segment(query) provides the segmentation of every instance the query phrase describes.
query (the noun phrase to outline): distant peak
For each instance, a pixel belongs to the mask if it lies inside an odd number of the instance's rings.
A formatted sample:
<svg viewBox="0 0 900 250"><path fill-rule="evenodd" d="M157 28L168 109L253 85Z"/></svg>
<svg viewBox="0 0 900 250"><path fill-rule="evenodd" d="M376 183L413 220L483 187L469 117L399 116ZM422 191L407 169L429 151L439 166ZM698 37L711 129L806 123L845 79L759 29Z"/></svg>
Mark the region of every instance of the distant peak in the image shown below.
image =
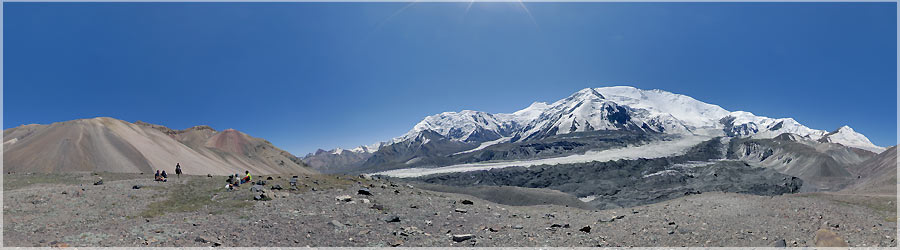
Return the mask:
<svg viewBox="0 0 900 250"><path fill-rule="evenodd" d="M601 99L606 99L602 94L595 89L591 88L587 88L580 90L571 96L574 97L597 97Z"/></svg>
<svg viewBox="0 0 900 250"><path fill-rule="evenodd" d="M854 130L850 127L846 125L845 125L841 127L836 130L838 132L844 132L842 131L850 132L854 132Z"/></svg>

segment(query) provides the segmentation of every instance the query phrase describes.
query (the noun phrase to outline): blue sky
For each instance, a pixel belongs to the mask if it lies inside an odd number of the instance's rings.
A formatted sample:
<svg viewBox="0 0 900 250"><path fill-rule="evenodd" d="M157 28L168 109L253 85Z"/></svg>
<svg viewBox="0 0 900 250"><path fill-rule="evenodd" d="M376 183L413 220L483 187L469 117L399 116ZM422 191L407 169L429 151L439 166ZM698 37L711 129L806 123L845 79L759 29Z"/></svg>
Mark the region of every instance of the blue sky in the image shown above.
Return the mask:
<svg viewBox="0 0 900 250"><path fill-rule="evenodd" d="M494 112L513 112L535 101L556 101L582 88L623 85L682 93L729 110L743 110L770 117L791 117L812 128L832 130L846 123L881 146L897 144L896 3L525 3L528 12L516 3L294 3L8 3L4 3L3 128L33 123L48 123L105 115L133 122L139 120L181 129L204 123L220 130L233 127L301 156L318 148L349 147L381 141L403 134L428 114L467 109Z"/></svg>

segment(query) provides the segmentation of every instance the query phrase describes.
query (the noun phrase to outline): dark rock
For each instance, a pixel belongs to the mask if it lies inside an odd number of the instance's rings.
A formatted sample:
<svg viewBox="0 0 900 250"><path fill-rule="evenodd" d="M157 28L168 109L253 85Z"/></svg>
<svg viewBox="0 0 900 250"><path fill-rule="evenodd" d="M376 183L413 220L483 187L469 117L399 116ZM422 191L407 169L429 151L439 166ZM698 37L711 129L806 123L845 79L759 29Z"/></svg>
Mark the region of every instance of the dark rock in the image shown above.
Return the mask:
<svg viewBox="0 0 900 250"><path fill-rule="evenodd" d="M273 186L269 189L276 190L280 190L284 189L279 185L278 186L277 184Z"/></svg>
<svg viewBox="0 0 900 250"><path fill-rule="evenodd" d="M272 180L274 179L270 176L265 179L267 180Z"/></svg>
<svg viewBox="0 0 900 250"><path fill-rule="evenodd" d="M207 174L207 177L211 178L213 176L211 174Z"/></svg>
<svg viewBox="0 0 900 250"><path fill-rule="evenodd" d="M131 188L134 189L139 189L143 187L140 185L135 185Z"/></svg>
<svg viewBox="0 0 900 250"><path fill-rule="evenodd" d="M470 200L464 199L466 200L462 200L461 203L465 205L473 205L474 203Z"/></svg>
<svg viewBox="0 0 900 250"><path fill-rule="evenodd" d="M579 231L587 233L590 233L591 229L591 227L590 226L586 226L580 229L579 230Z"/></svg>
<svg viewBox="0 0 900 250"><path fill-rule="evenodd" d="M266 181L260 180L256 182L256 185L258 185L262 186L266 185Z"/></svg>
<svg viewBox="0 0 900 250"><path fill-rule="evenodd" d="M452 235L451 239L456 242L461 242L474 238L474 235L470 234L462 234L458 235Z"/></svg>
<svg viewBox="0 0 900 250"><path fill-rule="evenodd" d="M384 206L380 204L373 204L370 208L378 210L384 210Z"/></svg>
<svg viewBox="0 0 900 250"><path fill-rule="evenodd" d="M103 180L98 180L100 181L95 182L93 185L103 185Z"/></svg>
<svg viewBox="0 0 900 250"><path fill-rule="evenodd" d="M396 222L400 222L400 218L397 216L386 216L383 220L389 223Z"/></svg>
<svg viewBox="0 0 900 250"><path fill-rule="evenodd" d="M394 239L390 241L389 244L392 247L398 247L403 244L403 241L399 239Z"/></svg>
<svg viewBox="0 0 900 250"><path fill-rule="evenodd" d="M365 195L369 196L373 195L368 188L362 188L358 190L358 194L361 195Z"/></svg>
<svg viewBox="0 0 900 250"><path fill-rule="evenodd" d="M204 243L209 243L209 241L201 237L199 237L195 238L196 243L197 242Z"/></svg>

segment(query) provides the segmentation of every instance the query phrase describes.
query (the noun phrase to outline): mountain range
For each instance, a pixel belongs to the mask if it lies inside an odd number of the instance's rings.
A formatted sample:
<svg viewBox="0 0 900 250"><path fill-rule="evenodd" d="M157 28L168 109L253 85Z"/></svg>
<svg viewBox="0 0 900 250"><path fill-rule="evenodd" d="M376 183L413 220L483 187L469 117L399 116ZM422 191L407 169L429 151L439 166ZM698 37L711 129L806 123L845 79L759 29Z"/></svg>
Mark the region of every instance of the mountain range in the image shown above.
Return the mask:
<svg viewBox="0 0 900 250"><path fill-rule="evenodd" d="M606 132L635 134L672 139L687 137L724 137L762 139L771 139L783 134L791 134L807 140L841 145L874 153L881 153L885 149L871 143L865 136L846 126L830 131L809 128L790 118L770 118L743 111L728 111L716 105L699 101L689 96L658 90L644 90L626 86L587 88L552 103L536 102L521 110L511 113L494 114L477 111L446 112L426 117L405 134L388 141L350 149L319 150L302 158L313 168L325 172L375 172L392 169L419 167L440 167L454 164L527 158L518 153L507 150L500 152L493 150L508 145L516 145L519 149L530 144L556 141L568 135L587 137ZM597 149L588 147L574 152L561 152L566 150L555 150L559 154L530 155L536 157L562 156ZM621 147L656 140L651 137L633 141L620 141ZM492 156L483 157L488 150ZM550 148L555 146L540 144ZM517 155L510 159L509 154Z"/></svg>

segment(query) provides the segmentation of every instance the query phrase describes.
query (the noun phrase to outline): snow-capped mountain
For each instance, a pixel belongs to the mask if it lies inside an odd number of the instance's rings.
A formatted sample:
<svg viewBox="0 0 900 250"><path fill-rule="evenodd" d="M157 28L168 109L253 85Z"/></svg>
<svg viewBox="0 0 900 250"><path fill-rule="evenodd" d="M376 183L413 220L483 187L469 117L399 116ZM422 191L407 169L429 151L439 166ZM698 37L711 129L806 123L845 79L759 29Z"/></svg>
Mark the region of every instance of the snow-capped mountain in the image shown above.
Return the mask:
<svg viewBox="0 0 900 250"><path fill-rule="evenodd" d="M632 130L650 132L689 133L689 129L682 123L670 115L652 112L648 110L621 105L607 98L596 89L583 89L568 97L553 103L535 119L531 120L511 141L517 141L541 138L549 136L574 132L580 132L600 130Z"/></svg>
<svg viewBox="0 0 900 250"><path fill-rule="evenodd" d="M644 133L707 136L748 137L758 139L770 139L785 133L794 134L812 141L831 142L874 152L882 152L883 148L873 144L864 136L845 126L834 132L809 128L790 118L770 118L743 111L728 111L716 105L703 102L688 96L660 90L643 90L627 86L586 88L553 103L535 102L526 108L515 112L494 114L469 110L457 112L446 112L426 117L405 134L389 141L348 150L335 149L329 152L334 155L341 155L348 151L355 152L350 158L360 159L359 154L371 155L378 160L366 159L369 165L387 161L402 162L431 157L443 157L478 151L490 145L542 140L549 137L576 132L611 130ZM387 155L410 157L416 157L409 159L386 159ZM412 152L419 148L426 152ZM378 152L386 148L391 152ZM442 144L425 146L430 143Z"/></svg>
<svg viewBox="0 0 900 250"><path fill-rule="evenodd" d="M821 142L837 143L845 146L858 148L878 153L884 152L885 148L877 146L871 143L868 138L852 129L848 126L843 126L832 132L830 132L822 136L818 141Z"/></svg>
<svg viewBox="0 0 900 250"><path fill-rule="evenodd" d="M495 140L502 137L505 134L509 134L515 126L508 117L498 118L491 114L478 111L465 110L460 112L446 112L427 117L417 124L406 135L399 137L403 140L414 138L424 131L432 131L451 139L466 142L477 142Z"/></svg>
<svg viewBox="0 0 900 250"><path fill-rule="evenodd" d="M792 133L814 140L821 139L828 131L808 128L791 118L770 118L743 111L728 111L716 105L705 103L688 96L660 90L643 90L628 86L616 86L599 88L586 88L551 104L536 102L524 109L512 113L496 114L475 111L447 112L427 117L406 134L391 141L396 142L411 138L422 131L430 130L453 140L468 142L486 142L512 136L512 141L519 141L566 133L599 130L629 130L673 134L700 134L714 136L731 136L761 138L773 138L784 133ZM876 146L861 134L845 138L842 144L880 153L881 147Z"/></svg>

